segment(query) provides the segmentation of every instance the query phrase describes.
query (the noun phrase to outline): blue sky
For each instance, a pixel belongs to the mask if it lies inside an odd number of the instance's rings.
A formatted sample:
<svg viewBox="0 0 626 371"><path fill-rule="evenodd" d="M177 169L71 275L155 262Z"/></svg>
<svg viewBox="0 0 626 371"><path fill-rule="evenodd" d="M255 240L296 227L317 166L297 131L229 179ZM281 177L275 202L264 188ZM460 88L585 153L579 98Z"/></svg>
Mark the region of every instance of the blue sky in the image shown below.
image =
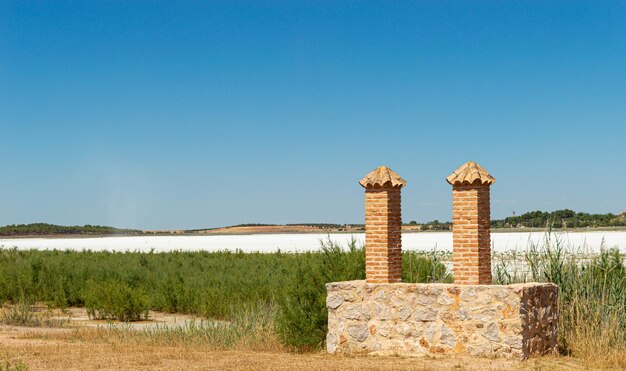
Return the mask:
<svg viewBox="0 0 626 371"><path fill-rule="evenodd" d="M450 220L452 191L444 178L467 160L479 162L498 180L492 187L492 214L495 219L536 209L551 210L563 208L602 213L626 210L626 1L527 1L317 2L294 1L206 2L144 1L2 1L0 5L0 223L102 224L138 228L198 228L242 223L363 222L363 191L356 181L377 166L388 165L409 182L403 193L404 221Z"/></svg>

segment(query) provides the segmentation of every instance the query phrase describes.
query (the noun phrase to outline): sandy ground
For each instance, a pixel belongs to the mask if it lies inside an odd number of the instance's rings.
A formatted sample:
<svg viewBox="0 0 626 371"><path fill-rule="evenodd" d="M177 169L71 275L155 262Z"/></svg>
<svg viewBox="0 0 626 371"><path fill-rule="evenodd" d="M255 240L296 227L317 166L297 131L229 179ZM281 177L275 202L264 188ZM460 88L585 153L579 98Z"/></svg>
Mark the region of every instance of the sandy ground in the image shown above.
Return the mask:
<svg viewBox="0 0 626 371"><path fill-rule="evenodd" d="M41 339L36 332L22 332L3 327L0 331L0 354L5 355L3 361L27 366L30 370L90 370L101 369L134 370L189 370L216 369L225 370L244 369L259 370L263 369L280 370L319 370L323 369L346 370L369 369L373 370L394 369L429 370L490 370L533 369L556 370L585 369L584 365L567 358L545 358L522 361L462 358L446 359L388 357L356 357L334 356L321 353L310 353L302 354L281 352L227 351L206 350L187 346L153 346L142 344L134 345L83 341L59 340L52 338Z"/></svg>
<svg viewBox="0 0 626 371"><path fill-rule="evenodd" d="M72 308L62 313L54 313L54 318L71 319L61 328L38 328L0 325L0 365L25 366L30 370L91 370L104 369L127 370L200 370L209 369L232 370L358 370L390 370L399 369L422 370L519 370L526 369L555 370L588 369L590 365L586 365L575 359L566 357L544 357L522 361L497 359L449 358L370 357L366 356L353 357L329 355L323 352L301 354L281 351L219 350L207 349L197 345L180 344L174 345L157 345L136 341L132 337L121 339L96 335L110 324L106 321L89 320L83 308ZM195 317L151 312L152 320L134 323L126 329L130 330L159 325L178 326L190 321Z"/></svg>
<svg viewBox="0 0 626 371"><path fill-rule="evenodd" d="M201 321L202 319L195 316L180 314L173 314L150 311L149 319L143 321L139 321L127 323L112 322L107 320L94 320L90 319L85 308L69 308L62 310L54 309L52 318L60 320L69 321L70 327L89 327L93 328L110 326L111 324L121 326L128 329L140 330L147 328L156 328L164 326L170 327L177 326L184 326L193 321Z"/></svg>

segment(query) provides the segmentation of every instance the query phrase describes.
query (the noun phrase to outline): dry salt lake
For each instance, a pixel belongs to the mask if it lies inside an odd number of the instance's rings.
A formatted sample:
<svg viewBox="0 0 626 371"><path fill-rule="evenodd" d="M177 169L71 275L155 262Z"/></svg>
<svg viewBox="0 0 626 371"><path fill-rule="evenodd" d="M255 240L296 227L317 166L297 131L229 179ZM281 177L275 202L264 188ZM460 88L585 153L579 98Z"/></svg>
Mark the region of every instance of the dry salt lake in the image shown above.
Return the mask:
<svg viewBox="0 0 626 371"><path fill-rule="evenodd" d="M62 250L123 251L156 252L179 251L220 251L225 250L251 252L274 252L278 250L285 252L299 252L320 250L320 240L330 239L345 247L352 237L361 245L364 240L364 233L353 234L336 233L334 234L259 234L237 235L183 236L137 236L82 238L34 238L0 239L0 247L6 248L50 250L55 249ZM621 253L626 253L626 231L603 231L577 232L553 232L550 237L554 243L556 237L567 250L583 254L598 253L602 245L607 248L617 247ZM452 251L452 234L448 232L426 232L424 233L402 233L403 249L415 251L438 251L445 252ZM512 233L492 233L492 247L495 252L525 251L531 243L541 245L546 241L545 232L514 232Z"/></svg>

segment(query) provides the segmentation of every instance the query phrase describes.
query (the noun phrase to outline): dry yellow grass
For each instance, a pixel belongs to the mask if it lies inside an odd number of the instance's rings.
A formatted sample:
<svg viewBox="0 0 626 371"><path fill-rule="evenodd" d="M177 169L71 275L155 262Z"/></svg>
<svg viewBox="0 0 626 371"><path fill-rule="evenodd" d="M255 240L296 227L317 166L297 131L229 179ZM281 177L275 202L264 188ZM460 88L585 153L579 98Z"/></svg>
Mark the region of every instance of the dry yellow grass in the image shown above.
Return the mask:
<svg viewBox="0 0 626 371"><path fill-rule="evenodd" d="M25 366L32 370L148 369L152 370L201 369L240 369L315 370L319 369L348 370L364 369L371 370L403 369L420 370L507 370L535 369L542 370L599 369L624 369L625 349L615 349L615 357L599 357L587 354L580 358L564 357L560 356L535 358L521 362L516 360L461 357L455 358L430 358L343 356L329 355L323 352L307 353L291 352L282 345L270 328L261 326L239 335L226 346L223 336L229 336L228 331L214 337L208 337L199 327L187 327L192 317L153 312L152 321L147 321L144 325L159 323L161 328L145 327L141 323L131 326L123 325L108 326L106 321L92 321L87 319L84 308L72 308L62 312L55 309L53 314L59 316L69 316L63 328L37 327L24 327L9 325L0 325L0 370L5 365Z"/></svg>
<svg viewBox="0 0 626 371"><path fill-rule="evenodd" d="M131 370L136 369L167 370L186 369L238 369L307 370L328 369L347 370L366 369L370 370L397 369L426 370L503 370L528 369L559 370L582 369L595 366L569 357L544 357L521 362L513 360L462 358L441 358L366 357L331 356L322 352L298 354L281 350L267 350L278 345L271 339L264 345L239 344L232 350L222 350L180 341L172 344L163 344L132 330L124 330L120 332L86 328L61 330L41 329L29 329L1 326L0 331L0 361L9 360L15 364L24 363L30 370L115 369Z"/></svg>
<svg viewBox="0 0 626 371"><path fill-rule="evenodd" d="M567 333L559 334L568 342L568 348L575 357L607 367L613 367L617 369L626 370L626 338L621 331L620 321L623 321L616 313L606 316L601 316L597 310L588 310L584 313L577 312L575 309L582 306L570 306L569 308L561 309L561 313L568 311L569 317L577 324L567 329Z"/></svg>

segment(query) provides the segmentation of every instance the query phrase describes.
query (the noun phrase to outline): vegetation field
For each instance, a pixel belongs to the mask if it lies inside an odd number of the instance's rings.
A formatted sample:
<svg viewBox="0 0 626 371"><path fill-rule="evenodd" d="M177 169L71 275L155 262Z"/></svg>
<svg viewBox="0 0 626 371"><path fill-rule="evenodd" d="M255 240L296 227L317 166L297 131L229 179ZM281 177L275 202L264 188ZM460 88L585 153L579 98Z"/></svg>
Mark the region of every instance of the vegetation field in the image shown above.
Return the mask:
<svg viewBox="0 0 626 371"><path fill-rule="evenodd" d="M85 306L93 317L126 320L138 320L147 316L149 310L197 314L212 320L232 320L245 313L276 312L278 327L284 329L286 343L302 347L319 347L325 335L325 283L340 280L364 279L365 273L365 258L363 250L353 241L347 251L330 241L326 241L321 252L297 253L190 252L159 253L70 251L23 251L12 249L0 251L0 300L19 304L26 303L45 302L51 307ZM404 252L404 281L409 282L425 282L450 280L445 268L436 258L415 253Z"/></svg>
<svg viewBox="0 0 626 371"><path fill-rule="evenodd" d="M318 351L323 348L326 329L325 282L364 278L365 257L363 249L353 241L348 248L341 248L331 241L323 241L321 251L303 253L175 252L161 253L70 251L0 250L0 299L5 305L2 322L13 325L56 326L54 322L36 319L32 312L34 303L46 303L50 308L85 307L93 318L114 319L132 321L147 318L151 311L196 314L206 319L180 326L130 331L121 324L100 330L80 331L62 335L46 335L50 340L94 341L106 344L140 344L163 347L190 347L194 349L276 351ZM511 270L508 261L497 259L494 263L494 283L504 284L529 280L553 282L559 284L559 349L562 354L601 367L626 367L626 270L623 259L617 250L606 250L582 261L548 237L545 244L532 246L524 256L517 257L524 261L524 272ZM403 282L452 282L452 277L435 253L403 252Z"/></svg>

